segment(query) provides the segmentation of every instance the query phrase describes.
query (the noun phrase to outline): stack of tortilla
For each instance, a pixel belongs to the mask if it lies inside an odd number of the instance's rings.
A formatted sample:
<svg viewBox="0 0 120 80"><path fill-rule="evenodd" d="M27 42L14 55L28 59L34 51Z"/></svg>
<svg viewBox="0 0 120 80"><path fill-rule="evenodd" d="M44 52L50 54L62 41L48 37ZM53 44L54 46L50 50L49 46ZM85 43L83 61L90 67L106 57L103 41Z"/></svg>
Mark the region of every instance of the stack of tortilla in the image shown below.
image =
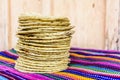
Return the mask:
<svg viewBox="0 0 120 80"><path fill-rule="evenodd" d="M30 14L26 13L28 14L22 14L19 18L19 25L17 35L18 39L19 37L16 47L16 49L19 55L19 57L16 62L15 68L20 71L26 72L30 72L45 73L56 72L61 71L67 68L68 66L69 61L70 61L68 57L69 57L69 51L70 47L71 35L75 32L71 30L74 27L70 26L70 22L68 18L64 17L43 17L37 14Z"/></svg>

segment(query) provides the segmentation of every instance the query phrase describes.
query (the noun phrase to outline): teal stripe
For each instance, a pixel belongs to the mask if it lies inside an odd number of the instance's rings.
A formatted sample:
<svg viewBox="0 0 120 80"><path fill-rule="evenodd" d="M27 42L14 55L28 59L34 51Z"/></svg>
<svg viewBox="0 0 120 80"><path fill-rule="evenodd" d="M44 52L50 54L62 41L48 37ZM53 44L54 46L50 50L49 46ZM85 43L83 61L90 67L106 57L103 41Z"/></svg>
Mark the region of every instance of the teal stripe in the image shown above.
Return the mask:
<svg viewBox="0 0 120 80"><path fill-rule="evenodd" d="M52 74L47 73L45 74L41 74L43 75L55 80L64 80L60 78L60 77L52 75Z"/></svg>
<svg viewBox="0 0 120 80"><path fill-rule="evenodd" d="M13 53L17 54L16 50L12 49L8 50Z"/></svg>
<svg viewBox="0 0 120 80"><path fill-rule="evenodd" d="M0 80L8 80L8 79L2 76L0 76Z"/></svg>
<svg viewBox="0 0 120 80"><path fill-rule="evenodd" d="M87 66L76 64L70 64L71 67L75 67L87 69L92 70L99 72L101 72L113 74L120 74L120 72L119 71L111 70L113 69L104 68L93 66Z"/></svg>

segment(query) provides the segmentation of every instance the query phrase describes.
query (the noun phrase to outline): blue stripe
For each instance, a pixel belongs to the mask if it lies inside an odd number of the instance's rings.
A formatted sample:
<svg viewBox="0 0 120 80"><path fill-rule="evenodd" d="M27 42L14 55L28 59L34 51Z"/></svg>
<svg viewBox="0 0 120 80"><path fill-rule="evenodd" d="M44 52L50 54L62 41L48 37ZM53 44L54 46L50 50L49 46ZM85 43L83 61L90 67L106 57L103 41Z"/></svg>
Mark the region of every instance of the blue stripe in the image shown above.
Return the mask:
<svg viewBox="0 0 120 80"><path fill-rule="evenodd" d="M3 52L0 52L0 55L4 57L10 58L16 60L17 58L11 55L7 54Z"/></svg>
<svg viewBox="0 0 120 80"><path fill-rule="evenodd" d="M17 79L18 80L29 80L25 78L20 76L21 75L18 75L7 70L2 72L4 72L4 73L13 77Z"/></svg>
<svg viewBox="0 0 120 80"><path fill-rule="evenodd" d="M4 65L10 67L12 67L13 68L15 64L9 64L8 62L2 61L0 59L0 65Z"/></svg>
<svg viewBox="0 0 120 80"><path fill-rule="evenodd" d="M8 79L2 76L0 76L0 80L8 80Z"/></svg>
<svg viewBox="0 0 120 80"><path fill-rule="evenodd" d="M70 69L68 70L64 70L64 72L66 72L74 74L83 76L95 79L100 80L120 80L120 79L116 78L113 78L109 77L96 74L92 74L88 73L90 74L83 72Z"/></svg>
<svg viewBox="0 0 120 80"><path fill-rule="evenodd" d="M88 66L77 64L68 64L72 67L73 66L77 67L76 66L80 67L78 66L80 66L84 68L91 68L100 70L109 72L117 74L120 74L120 72L118 71L113 70L108 68L103 68L95 66Z"/></svg>

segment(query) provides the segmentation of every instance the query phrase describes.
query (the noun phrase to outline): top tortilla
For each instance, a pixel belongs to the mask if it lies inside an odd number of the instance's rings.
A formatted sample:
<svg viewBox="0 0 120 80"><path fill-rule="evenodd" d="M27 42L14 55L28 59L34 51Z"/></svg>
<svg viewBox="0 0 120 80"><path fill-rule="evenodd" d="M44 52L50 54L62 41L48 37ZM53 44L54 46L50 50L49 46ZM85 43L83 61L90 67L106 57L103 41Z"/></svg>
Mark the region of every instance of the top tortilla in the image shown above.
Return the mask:
<svg viewBox="0 0 120 80"><path fill-rule="evenodd" d="M29 19L34 20L47 21L68 21L70 20L66 17L59 17L61 16L57 17L58 16L54 17L56 16L48 16L50 17L46 16L41 16L40 14L34 13L24 13L20 15L19 18L20 21L31 20Z"/></svg>

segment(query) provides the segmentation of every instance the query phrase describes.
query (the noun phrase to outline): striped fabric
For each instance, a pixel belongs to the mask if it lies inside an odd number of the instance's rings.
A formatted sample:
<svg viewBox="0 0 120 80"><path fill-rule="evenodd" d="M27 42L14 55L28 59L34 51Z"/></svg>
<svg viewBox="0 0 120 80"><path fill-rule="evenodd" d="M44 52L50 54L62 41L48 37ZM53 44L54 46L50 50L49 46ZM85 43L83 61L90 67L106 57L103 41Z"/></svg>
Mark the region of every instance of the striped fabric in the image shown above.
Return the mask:
<svg viewBox="0 0 120 80"><path fill-rule="evenodd" d="M116 51L109 51L101 50L89 49L71 48L70 53L71 64L70 62L68 69L65 70L60 72L54 73L39 74L37 73L26 73L20 72L14 69L15 61L18 57L15 50L13 49L12 49L8 51L1 51L0 54L0 80L120 80L120 52Z"/></svg>

